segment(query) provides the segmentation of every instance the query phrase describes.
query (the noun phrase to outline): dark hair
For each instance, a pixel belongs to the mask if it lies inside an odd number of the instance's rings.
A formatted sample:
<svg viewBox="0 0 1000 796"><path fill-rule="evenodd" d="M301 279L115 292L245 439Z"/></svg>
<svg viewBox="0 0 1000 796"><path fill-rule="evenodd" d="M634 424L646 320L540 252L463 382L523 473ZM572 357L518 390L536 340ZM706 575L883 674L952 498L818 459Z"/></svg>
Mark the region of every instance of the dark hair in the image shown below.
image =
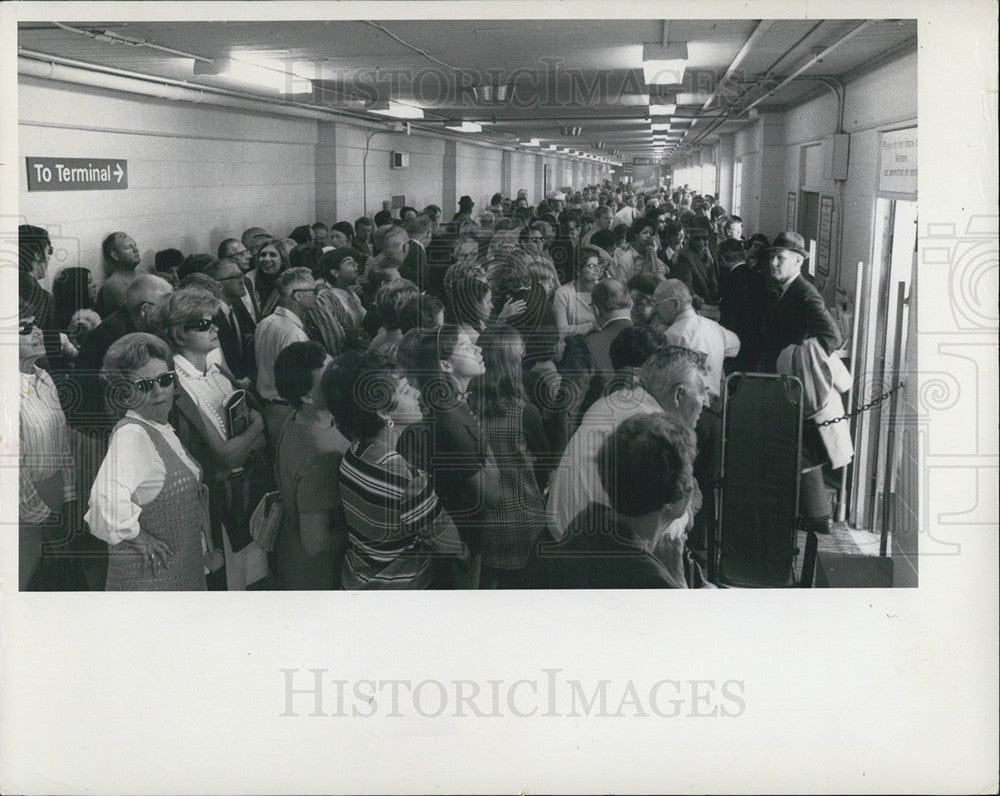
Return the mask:
<svg viewBox="0 0 1000 796"><path fill-rule="evenodd" d="M323 253L321 245L311 242L306 242L295 246L288 254L289 268L303 267L309 269L314 275L318 272L320 259Z"/></svg>
<svg viewBox="0 0 1000 796"><path fill-rule="evenodd" d="M335 222L330 228L330 231L336 230L342 233L347 237L349 241L352 240L355 235L354 229L350 223L346 221ZM359 219L359 222L366 222L371 225L371 220L365 218L363 219Z"/></svg>
<svg viewBox="0 0 1000 796"><path fill-rule="evenodd" d="M393 221L392 212L385 210L377 212L374 216L374 223L376 228L392 223Z"/></svg>
<svg viewBox="0 0 1000 796"><path fill-rule="evenodd" d="M735 259L745 259L745 250L740 240L732 239L728 239L719 244L718 251L719 257L724 260Z"/></svg>
<svg viewBox="0 0 1000 796"><path fill-rule="evenodd" d="M414 296L408 301L398 313L398 327L404 334L414 328L433 329L437 326L436 322L438 314L444 311L444 304L435 296L428 294Z"/></svg>
<svg viewBox="0 0 1000 796"><path fill-rule="evenodd" d="M613 230L609 229L598 229L591 237L589 241L591 245L596 246L610 253L614 250L616 243L619 238Z"/></svg>
<svg viewBox="0 0 1000 796"><path fill-rule="evenodd" d="M49 233L43 228L25 224L18 226L18 245L19 267L20 271L30 272L37 257L42 254L51 244Z"/></svg>
<svg viewBox="0 0 1000 796"><path fill-rule="evenodd" d="M663 339L662 334L647 326L637 326L633 325L622 330L611 343L609 349L610 360L615 371L619 371L627 367L638 368L642 366L657 348L663 345Z"/></svg>
<svg viewBox="0 0 1000 796"><path fill-rule="evenodd" d="M378 351L370 349L366 351L348 351L335 358L324 371L321 382L321 388L329 410L348 437L360 441L372 439L380 433L387 423L378 413L392 410L395 406L395 392L402 377L394 360Z"/></svg>
<svg viewBox="0 0 1000 796"><path fill-rule="evenodd" d="M565 347L561 358L557 366L560 373L570 373L576 376L582 375L593 374L595 370L595 364L592 352L583 335L577 334L571 334L564 339Z"/></svg>
<svg viewBox="0 0 1000 796"><path fill-rule="evenodd" d="M205 269L215 258L206 253L189 255L177 268L177 273L178 279L182 281L191 274L198 273L204 273Z"/></svg>
<svg viewBox="0 0 1000 796"><path fill-rule="evenodd" d="M598 472L612 507L621 516L638 517L659 511L667 504L682 499L693 490L692 466L694 451L693 432L684 429L664 414L650 414L630 417L621 423L603 443L597 455ZM642 467L636 467L636 462L642 462Z"/></svg>
<svg viewBox="0 0 1000 796"><path fill-rule="evenodd" d="M312 228L308 225L300 225L294 229L289 233L288 237L295 241L298 245L309 243L312 239Z"/></svg>
<svg viewBox="0 0 1000 796"><path fill-rule="evenodd" d="M478 329L483 321L487 320L480 315L480 307L485 297L490 291L489 285L480 279L473 277L465 276L458 279L454 284L450 292L451 313L456 323L469 325Z"/></svg>
<svg viewBox="0 0 1000 796"><path fill-rule="evenodd" d="M490 205L497 205L502 203L503 199L502 195L499 193L495 193L491 198Z"/></svg>
<svg viewBox="0 0 1000 796"><path fill-rule="evenodd" d="M374 228L376 226L374 222L371 218L365 217L359 217L354 223L354 227L366 225ZM341 223L347 223L346 221Z"/></svg>
<svg viewBox="0 0 1000 796"><path fill-rule="evenodd" d="M446 324L434 331L428 332L423 336L417 355L417 378L425 404L433 409L446 409L455 406L458 393L454 380L441 369L441 362L450 358L458 345L460 329L454 324Z"/></svg>
<svg viewBox="0 0 1000 796"><path fill-rule="evenodd" d="M511 327L501 326L483 332L477 341L482 350L486 373L473 379L470 384L471 406L479 417L495 417L505 415L515 407L518 402L526 399L522 371L522 357L513 355L519 345L523 354L523 341L519 332Z"/></svg>
<svg viewBox="0 0 1000 796"><path fill-rule="evenodd" d="M91 277L89 269L82 267L70 267L64 269L57 274L53 282L52 291L56 325L60 329L65 329L69 324L74 312L80 309L91 309L93 304L88 287Z"/></svg>
<svg viewBox="0 0 1000 796"><path fill-rule="evenodd" d="M281 350L274 361L274 386L280 397L297 409L303 405L302 398L313 388L313 371L321 367L326 357L326 351L318 342L312 341L292 342Z"/></svg>
<svg viewBox="0 0 1000 796"><path fill-rule="evenodd" d="M657 286L664 281L664 277L655 273L648 272L636 275L630 278L627 284L628 291L636 290L648 296L652 296Z"/></svg>
<svg viewBox="0 0 1000 796"><path fill-rule="evenodd" d="M725 210L719 205L713 205L709 212L710 219L714 221L718 218L727 215Z"/></svg>
<svg viewBox="0 0 1000 796"><path fill-rule="evenodd" d="M171 271L179 267L185 258L181 251L175 248L170 248L158 251L154 254L154 266L156 271ZM225 241L220 246L221 251L229 241Z"/></svg>
<svg viewBox="0 0 1000 796"><path fill-rule="evenodd" d="M411 281L400 278L381 284L376 294L375 303L381 325L388 330L392 330L400 328L399 314L408 302L413 298L419 295L419 288Z"/></svg>

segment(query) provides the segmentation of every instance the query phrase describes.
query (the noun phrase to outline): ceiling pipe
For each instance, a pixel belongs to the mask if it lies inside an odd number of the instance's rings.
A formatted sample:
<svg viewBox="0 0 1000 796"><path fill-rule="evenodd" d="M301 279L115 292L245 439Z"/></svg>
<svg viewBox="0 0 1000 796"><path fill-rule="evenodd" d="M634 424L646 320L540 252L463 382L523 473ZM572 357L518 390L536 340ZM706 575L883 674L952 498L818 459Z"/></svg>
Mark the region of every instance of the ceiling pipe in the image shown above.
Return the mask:
<svg viewBox="0 0 1000 796"><path fill-rule="evenodd" d="M327 108L323 106L285 100L265 99L246 93L211 87L194 87L188 83L109 67L105 67L25 49L19 49L18 72L22 75L170 100L213 105L252 112L274 114L321 121L342 121L364 129L398 133L398 122L374 120L348 111ZM426 133L436 138L463 143L478 147L512 149L513 145L500 142L471 139L460 134L451 135L435 128L410 123L411 129Z"/></svg>
<svg viewBox="0 0 1000 796"><path fill-rule="evenodd" d="M740 109L739 114L746 113L796 79L830 53L862 31L875 24L875 20L865 20L819 52L815 54L804 64L747 106ZM722 124L725 120L720 120L707 130L703 131L693 142L680 144L684 151L703 140ZM787 57L787 52L779 61Z"/></svg>
<svg viewBox="0 0 1000 796"><path fill-rule="evenodd" d="M212 63L213 59L203 56L167 47L145 40L135 39L107 30L90 30L74 27L54 20L51 24L66 31L110 44L149 48L175 55L204 62Z"/></svg>

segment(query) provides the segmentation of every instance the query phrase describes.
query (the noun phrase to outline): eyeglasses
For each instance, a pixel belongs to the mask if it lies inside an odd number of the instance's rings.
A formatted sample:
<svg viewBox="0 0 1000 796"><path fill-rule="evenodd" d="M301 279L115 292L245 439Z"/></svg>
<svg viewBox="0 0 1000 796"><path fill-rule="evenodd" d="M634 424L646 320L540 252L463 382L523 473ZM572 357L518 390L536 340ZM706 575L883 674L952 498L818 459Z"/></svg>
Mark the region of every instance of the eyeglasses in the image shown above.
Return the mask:
<svg viewBox="0 0 1000 796"><path fill-rule="evenodd" d="M147 393L151 392L154 386L158 385L162 388L166 389L172 386L176 383L176 371L168 371L156 377L132 381L131 384L141 393Z"/></svg>
<svg viewBox="0 0 1000 796"><path fill-rule="evenodd" d="M293 295L299 293L311 293L315 296L319 291L319 287L315 287L309 288L305 288L295 289L291 291Z"/></svg>
<svg viewBox="0 0 1000 796"><path fill-rule="evenodd" d="M36 325L33 321L24 321L19 323L18 328L19 335L23 336L27 336L31 334L34 329Z"/></svg>
<svg viewBox="0 0 1000 796"><path fill-rule="evenodd" d="M186 331L192 331L205 332L214 326L214 320L210 318L204 318L189 324L184 327Z"/></svg>

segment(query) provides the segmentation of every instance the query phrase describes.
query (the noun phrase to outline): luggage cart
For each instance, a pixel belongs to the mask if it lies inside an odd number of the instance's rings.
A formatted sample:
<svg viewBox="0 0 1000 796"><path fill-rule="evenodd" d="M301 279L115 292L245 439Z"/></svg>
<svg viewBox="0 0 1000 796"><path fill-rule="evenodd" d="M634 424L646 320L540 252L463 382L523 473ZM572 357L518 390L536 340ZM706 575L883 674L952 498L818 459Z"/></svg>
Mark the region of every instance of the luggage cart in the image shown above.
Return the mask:
<svg viewBox="0 0 1000 796"><path fill-rule="evenodd" d="M720 476L716 492L717 520L713 549L709 551L715 582L721 586L748 588L795 587L796 526L799 488L803 389L800 380L791 376L737 372L726 378L724 386Z"/></svg>

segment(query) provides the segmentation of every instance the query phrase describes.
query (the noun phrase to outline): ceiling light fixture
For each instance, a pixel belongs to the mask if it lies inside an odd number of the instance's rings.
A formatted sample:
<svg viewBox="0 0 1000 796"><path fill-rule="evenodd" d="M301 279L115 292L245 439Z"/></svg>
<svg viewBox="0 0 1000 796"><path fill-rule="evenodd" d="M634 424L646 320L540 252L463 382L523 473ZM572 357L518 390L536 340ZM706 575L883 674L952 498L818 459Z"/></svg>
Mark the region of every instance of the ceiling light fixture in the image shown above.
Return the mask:
<svg viewBox="0 0 1000 796"><path fill-rule="evenodd" d="M683 83L685 69L688 58L687 44L658 45L654 44L644 44L643 49L643 70L646 85L675 85Z"/></svg>
<svg viewBox="0 0 1000 796"><path fill-rule="evenodd" d="M482 103L501 103L507 101L509 90L507 85L479 85L472 88L477 100Z"/></svg>
<svg viewBox="0 0 1000 796"><path fill-rule="evenodd" d="M256 54L250 53L239 53L234 57L219 58L209 62L195 60L193 67L193 75L221 75L242 83L272 90L284 94L300 94L313 93L313 84L310 79L296 74L294 65Z"/></svg>
<svg viewBox="0 0 1000 796"><path fill-rule="evenodd" d="M424 119L424 109L394 101L388 100L386 101L377 101L373 103L366 108L368 112L393 118L404 119Z"/></svg>
<svg viewBox="0 0 1000 796"><path fill-rule="evenodd" d="M650 117L654 117L671 116L675 114L677 108L676 104L651 104L649 107L649 113Z"/></svg>
<svg viewBox="0 0 1000 796"><path fill-rule="evenodd" d="M446 122L444 126L447 129L459 132L468 133L477 133L482 132L482 125L474 122L463 121L461 122Z"/></svg>

